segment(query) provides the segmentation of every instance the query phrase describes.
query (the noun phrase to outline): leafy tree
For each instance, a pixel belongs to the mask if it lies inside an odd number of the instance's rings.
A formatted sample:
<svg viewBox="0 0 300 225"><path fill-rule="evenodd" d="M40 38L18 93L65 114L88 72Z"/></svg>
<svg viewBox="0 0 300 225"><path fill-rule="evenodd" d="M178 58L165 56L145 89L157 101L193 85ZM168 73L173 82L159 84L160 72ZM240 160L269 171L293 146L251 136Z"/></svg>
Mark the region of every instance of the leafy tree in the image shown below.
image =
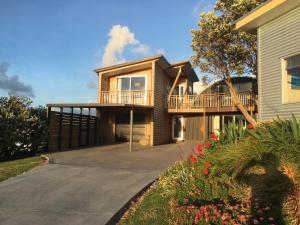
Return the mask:
<svg viewBox="0 0 300 225"><path fill-rule="evenodd" d="M201 14L198 24L198 29L192 30L192 48L195 53L192 57L193 66L199 66L200 70L207 73L210 73L218 78L224 79L226 84L228 87L234 103L244 116L247 121L255 125L256 121L250 115L240 101L236 89L232 84L231 77L234 76L241 76L245 74L252 74L256 75L257 71L256 57L256 35L251 34L239 31L235 29L235 21L253 9L266 0L217 0L213 11Z"/></svg>
<svg viewBox="0 0 300 225"><path fill-rule="evenodd" d="M40 107L38 108L31 108L31 99L24 97L9 96L11 97L1 97L0 100L0 160L4 160L17 157L25 156L30 154L34 154L43 143L45 143L47 131L45 108Z"/></svg>

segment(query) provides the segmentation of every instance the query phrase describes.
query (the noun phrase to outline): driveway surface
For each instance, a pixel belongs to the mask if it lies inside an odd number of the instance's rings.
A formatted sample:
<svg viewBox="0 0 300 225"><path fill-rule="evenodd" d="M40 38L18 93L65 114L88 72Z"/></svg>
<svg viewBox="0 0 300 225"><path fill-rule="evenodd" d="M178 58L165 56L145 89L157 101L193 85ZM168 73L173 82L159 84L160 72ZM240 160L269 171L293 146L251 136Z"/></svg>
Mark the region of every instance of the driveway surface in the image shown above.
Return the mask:
<svg viewBox="0 0 300 225"><path fill-rule="evenodd" d="M191 144L171 144L154 147L143 147L135 144L133 153L128 153L129 145L125 143L107 146L89 148L50 154L50 164L38 167L22 175L12 178L0 183L0 225L84 225L105 224L133 197L146 186L155 180L161 172L165 170L170 165L186 156L191 151Z"/></svg>

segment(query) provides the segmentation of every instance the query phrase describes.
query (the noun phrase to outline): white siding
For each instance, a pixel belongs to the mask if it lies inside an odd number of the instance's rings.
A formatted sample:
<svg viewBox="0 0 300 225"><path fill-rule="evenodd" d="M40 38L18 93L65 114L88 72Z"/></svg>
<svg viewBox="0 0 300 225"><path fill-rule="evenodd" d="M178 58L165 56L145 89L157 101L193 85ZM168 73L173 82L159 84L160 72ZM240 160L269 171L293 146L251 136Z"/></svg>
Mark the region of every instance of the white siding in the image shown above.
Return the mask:
<svg viewBox="0 0 300 225"><path fill-rule="evenodd" d="M283 93L282 76L281 59L294 54L300 53L300 7L295 9L266 24L258 29L258 74L259 110L259 120L269 120L276 117L278 115L281 117L290 117L292 113L293 113L300 118L300 103L287 104L283 104Z"/></svg>

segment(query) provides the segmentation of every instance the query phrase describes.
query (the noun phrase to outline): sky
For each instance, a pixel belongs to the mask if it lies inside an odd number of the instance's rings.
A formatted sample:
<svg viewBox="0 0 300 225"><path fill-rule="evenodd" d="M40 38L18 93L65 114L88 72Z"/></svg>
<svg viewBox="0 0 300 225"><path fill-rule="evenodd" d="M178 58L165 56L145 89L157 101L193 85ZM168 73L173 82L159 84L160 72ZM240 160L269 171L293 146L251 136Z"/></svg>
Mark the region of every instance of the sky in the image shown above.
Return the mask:
<svg viewBox="0 0 300 225"><path fill-rule="evenodd" d="M97 76L93 69L157 54L164 54L168 61L172 62L189 59L192 55L190 30L196 28L200 12L212 10L214 0L153 0L149 1L141 0L45 0L0 0L0 96L15 95L25 95L31 97L35 105L44 105L48 103L78 103L95 102L97 98Z"/></svg>

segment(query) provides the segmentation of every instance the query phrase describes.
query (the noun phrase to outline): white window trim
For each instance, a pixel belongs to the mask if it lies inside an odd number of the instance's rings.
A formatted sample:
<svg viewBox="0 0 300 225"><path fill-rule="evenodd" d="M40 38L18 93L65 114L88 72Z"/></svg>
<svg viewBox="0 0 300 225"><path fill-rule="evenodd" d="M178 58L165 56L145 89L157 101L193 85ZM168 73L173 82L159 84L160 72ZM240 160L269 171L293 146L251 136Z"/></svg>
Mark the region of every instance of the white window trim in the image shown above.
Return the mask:
<svg viewBox="0 0 300 225"><path fill-rule="evenodd" d="M298 104L300 103L300 101L291 102L287 102L286 100L286 96L287 80L287 68L286 70L287 64L287 60L288 58L293 56L298 55L300 54L300 52L295 53L291 54L280 58L281 62L281 94L281 101L283 105Z"/></svg>
<svg viewBox="0 0 300 225"><path fill-rule="evenodd" d="M130 90L127 91L132 91L131 88L131 78L134 77L144 77L145 79L145 87L144 91L148 90L147 75L120 75L122 76L117 76L116 79L116 86L115 90L119 91L118 90L118 79L121 78L130 78L130 80L129 84Z"/></svg>

